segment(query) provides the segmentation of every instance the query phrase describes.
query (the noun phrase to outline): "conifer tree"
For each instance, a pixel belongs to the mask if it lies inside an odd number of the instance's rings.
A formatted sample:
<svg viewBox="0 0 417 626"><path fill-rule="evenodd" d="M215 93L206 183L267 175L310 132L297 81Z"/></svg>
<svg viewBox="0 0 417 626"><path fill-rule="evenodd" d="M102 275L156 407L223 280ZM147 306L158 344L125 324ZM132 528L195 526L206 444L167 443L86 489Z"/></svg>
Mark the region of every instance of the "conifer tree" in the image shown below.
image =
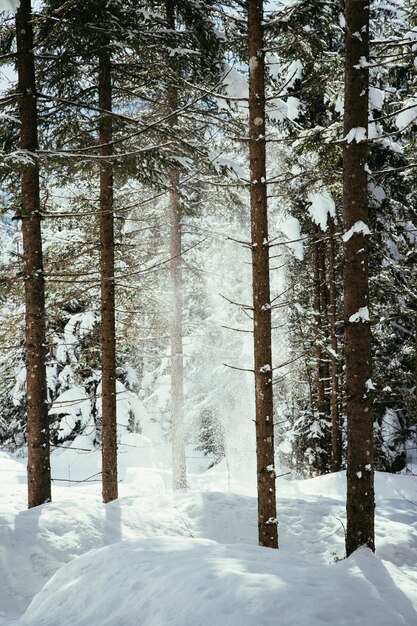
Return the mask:
<svg viewBox="0 0 417 626"><path fill-rule="evenodd" d="M51 500L50 450L45 359L45 287L42 252L41 215L39 188L39 165L37 156L38 144L37 113L37 91L35 77L34 48L31 0L21 0L16 16L17 60L20 121L21 125L20 142L21 154L24 162L21 168L21 213L19 217L22 221L26 319L26 377L27 399L28 451L28 506L34 507Z"/></svg>
<svg viewBox="0 0 417 626"><path fill-rule="evenodd" d="M251 216L253 294L254 350L255 399L256 407L255 415L258 494L258 537L260 545L273 548L278 548L276 506L274 448L274 426L272 372L271 319L268 226L266 174L265 111L265 73L263 31L263 0L253 0L248 5L249 101L250 198Z"/></svg>
<svg viewBox="0 0 417 626"><path fill-rule="evenodd" d="M117 428L116 405L116 348L115 325L115 263L114 256L115 242L114 238L113 189L113 174L111 161L105 159L112 156L112 119L110 114L112 110L111 58L108 46L103 42L98 59L98 83L100 115L99 130L100 154L103 159L100 163L100 265L101 291L101 353L102 375L102 477L103 499L105 503L118 498L117 474Z"/></svg>
<svg viewBox="0 0 417 626"><path fill-rule="evenodd" d="M170 166L168 170L169 194L170 254L171 302L171 391L172 455L173 489L183 489L187 487L184 430L184 376L183 353L183 331L182 327L183 307L182 267L181 246L180 183L180 177L178 168ZM178 123L177 109L179 104L177 80L174 59L168 59L168 67L173 75L167 89L167 98L168 110L171 114L169 121L174 133ZM173 0L166 0L166 16L168 29L175 33L176 28L175 7Z"/></svg>
<svg viewBox="0 0 417 626"><path fill-rule="evenodd" d="M344 278L344 345L346 361L347 468L347 515L346 552L348 556L355 550L364 545L374 550L374 506L373 427L371 388L371 333L370 326L368 272L368 237L369 233L367 156L368 150L366 139L368 130L369 56L369 1L347 0L345 9L346 29L345 67L344 129L343 172L344 192L343 201L345 233L343 237L345 265Z"/></svg>

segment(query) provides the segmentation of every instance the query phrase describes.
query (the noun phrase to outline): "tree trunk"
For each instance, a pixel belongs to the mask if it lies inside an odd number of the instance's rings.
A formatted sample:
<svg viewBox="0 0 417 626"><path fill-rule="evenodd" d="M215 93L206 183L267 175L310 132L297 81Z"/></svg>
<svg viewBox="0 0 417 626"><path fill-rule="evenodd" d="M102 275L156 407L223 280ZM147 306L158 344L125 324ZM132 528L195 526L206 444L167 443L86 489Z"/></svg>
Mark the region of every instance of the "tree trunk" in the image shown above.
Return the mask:
<svg viewBox="0 0 417 626"><path fill-rule="evenodd" d="M184 438L183 389L183 341L182 322L183 310L182 291L183 287L182 278L181 233L180 199L179 186L180 182L179 171L174 167L169 167L168 178L170 186L169 195L170 251L171 307L171 401L173 486L174 490L187 488L185 444ZM175 112L178 108L178 87L172 82L168 88L167 95L168 111ZM175 2L171 0L166 0L166 15L168 27L172 32L176 30L175 11ZM169 119L170 125L174 130L178 123L178 117L175 113ZM169 63L172 73L171 80L175 80L176 67L172 59Z"/></svg>
<svg viewBox="0 0 417 626"><path fill-rule="evenodd" d="M416 430L417 428L417 314L414 321L415 339L415 361L414 365L415 369L415 414L414 423Z"/></svg>
<svg viewBox="0 0 417 626"><path fill-rule="evenodd" d="M28 451L28 504L29 508L51 501L50 444L45 359L46 361L45 338L45 288L43 267L39 183L39 166L36 155L38 147L37 108L34 58L33 51L33 31L31 21L31 0L21 0L19 9L16 16L19 106L21 127L20 146L22 151L26 152L31 161L24 164L21 169L22 223L25 293L26 327L26 372Z"/></svg>
<svg viewBox="0 0 417 626"><path fill-rule="evenodd" d="M258 526L259 544L276 549L278 544L274 458L274 434L272 372L270 286L266 173L265 114L265 73L263 43L263 0L252 0L248 5L249 71L249 111L250 189L252 248L253 302L254 310L254 369L255 381L258 505Z"/></svg>
<svg viewBox="0 0 417 626"><path fill-rule="evenodd" d="M330 471L331 463L331 423L330 400L330 362L328 348L330 343L329 322L329 312L328 308L329 302L326 261L327 259L327 247L326 240L319 241L319 273L320 295L321 329L321 335L323 344L319 374L322 387L323 401L322 423L323 431L323 435L321 439L321 447L324 451L322 465L322 469L323 473Z"/></svg>
<svg viewBox="0 0 417 626"><path fill-rule="evenodd" d="M334 219L330 217L329 220L329 292L329 322L330 342L332 353L330 357L330 375L331 379L330 392L330 409L332 428L332 442L331 465L332 471L336 472L340 470L342 465L342 441L340 420L338 406L338 394L339 390L338 373L338 344L336 330L337 308L336 274L335 251L335 226Z"/></svg>
<svg viewBox="0 0 417 626"><path fill-rule="evenodd" d="M326 408L326 377L327 371L325 363L326 354L323 345L325 334L326 298L323 289L326 290L325 268L324 263L322 242L320 242L321 232L318 227L314 227L313 236L315 240L312 247L313 258L314 290L314 302L316 329L317 332L316 355L317 400L319 415L321 419L325 418L327 413Z"/></svg>
<svg viewBox="0 0 417 626"><path fill-rule="evenodd" d="M329 301L326 264L327 256L327 248L326 241L324 240L319 242L319 274L320 296L321 327L323 347L322 353L321 368L320 374L323 387L323 418L328 421L330 417L329 384L330 378L329 355L327 348L330 342L328 309ZM331 446L327 440L325 447L330 456ZM325 438L328 439L328 432L326 432Z"/></svg>
<svg viewBox="0 0 417 626"><path fill-rule="evenodd" d="M111 161L103 159L100 163L100 261L101 283L101 347L102 369L102 496L105 503L117 499L118 495L117 464L117 429L116 406L116 350L115 327L115 294L114 271L114 227L113 204L113 170ZM99 106L102 110L111 111L112 106L111 63L109 51L103 46L99 55ZM99 128L100 153L102 157L112 156L113 150L110 144L112 140L112 117L101 112Z"/></svg>
<svg viewBox="0 0 417 626"><path fill-rule="evenodd" d="M319 245L317 240L319 235L317 227L313 227L313 236L314 240L312 246L313 277L314 307L314 313L316 332L316 375L317 397L317 406L320 419L323 415L324 397L324 386L321 380L321 371L320 373L322 359L321 332L321 320L320 287L319 264Z"/></svg>
<svg viewBox="0 0 417 626"><path fill-rule="evenodd" d="M314 297L314 308L316 332L316 378L318 415L323 432L318 443L322 451L317 461L316 468L321 474L329 470L331 449L330 440L330 432L327 426L330 415L330 409L328 388L329 382L329 359L325 347L328 343L329 330L327 305L326 256L325 244L320 240L322 236L320 228L314 224L313 229L313 236L314 240L312 250Z"/></svg>
<svg viewBox="0 0 417 626"><path fill-rule="evenodd" d="M371 377L371 337L369 315L368 272L368 238L363 232L354 233L344 237L345 272L344 277L344 308L346 375L347 448L347 522L346 551L348 556L359 547L364 545L374 550L374 489L372 404L367 382ZM367 133L368 121L368 92L369 70L362 64L369 59L369 0L346 0L345 16L346 20L344 132L345 136L354 128L363 128ZM359 222L368 223L368 204L366 167L368 150L366 141L350 141L344 143L344 197L343 201L345 234L357 223L356 231L361 229Z"/></svg>

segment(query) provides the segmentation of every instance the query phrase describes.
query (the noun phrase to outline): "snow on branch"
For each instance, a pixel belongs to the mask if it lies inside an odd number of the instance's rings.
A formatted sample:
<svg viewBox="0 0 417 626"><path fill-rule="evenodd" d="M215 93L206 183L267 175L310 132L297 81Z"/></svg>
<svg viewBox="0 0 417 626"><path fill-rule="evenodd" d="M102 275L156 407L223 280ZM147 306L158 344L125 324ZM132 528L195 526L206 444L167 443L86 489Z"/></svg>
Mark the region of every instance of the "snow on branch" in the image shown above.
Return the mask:
<svg viewBox="0 0 417 626"><path fill-rule="evenodd" d="M356 234L362 233L364 235L370 235L371 233L370 229L369 228L363 221L359 220L342 236L342 239L345 243L350 240L353 235Z"/></svg>
<svg viewBox="0 0 417 626"><path fill-rule="evenodd" d="M349 322L355 323L360 322L369 322L370 320L369 314L369 310L367 306L363 307L360 307L357 312L356 312L349 317Z"/></svg>

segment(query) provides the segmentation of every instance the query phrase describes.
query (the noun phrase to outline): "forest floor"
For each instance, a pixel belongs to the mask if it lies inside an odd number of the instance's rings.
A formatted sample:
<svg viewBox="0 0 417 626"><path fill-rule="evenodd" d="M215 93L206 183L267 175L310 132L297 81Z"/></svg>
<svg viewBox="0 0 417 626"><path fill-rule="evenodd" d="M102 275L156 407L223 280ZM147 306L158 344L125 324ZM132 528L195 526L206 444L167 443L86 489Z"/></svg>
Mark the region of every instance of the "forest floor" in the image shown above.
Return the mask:
<svg viewBox="0 0 417 626"><path fill-rule="evenodd" d="M364 548L344 560L345 480L343 472L309 480L277 479L280 551L257 547L256 504L253 480L233 479L225 462L207 471L190 475L190 489L172 494L170 471L147 461L148 467L123 467L119 500L104 506L101 502L101 483L54 482L52 503L26 511L25 462L0 452L0 625L65 626L211 626L417 626L417 476L376 474L376 555ZM52 463L53 475L70 466L66 452ZM97 472L97 460L90 454L82 469Z"/></svg>

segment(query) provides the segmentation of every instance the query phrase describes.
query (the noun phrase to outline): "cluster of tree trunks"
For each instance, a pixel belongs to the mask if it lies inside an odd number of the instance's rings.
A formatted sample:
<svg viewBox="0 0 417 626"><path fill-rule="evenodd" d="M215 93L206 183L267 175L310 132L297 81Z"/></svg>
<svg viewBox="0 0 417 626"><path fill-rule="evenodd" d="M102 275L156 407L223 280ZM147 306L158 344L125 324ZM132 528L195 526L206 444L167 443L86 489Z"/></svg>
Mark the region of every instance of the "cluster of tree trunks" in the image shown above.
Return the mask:
<svg viewBox="0 0 417 626"><path fill-rule="evenodd" d="M368 259L367 142L354 140L344 143L343 208L344 230L352 235L344 237L344 342L346 361L347 467L347 528L346 547L348 555L363 544L374 550L374 476L372 452L371 345L368 286ZM21 146L27 158L21 168L22 194L22 219L26 316L27 407L28 427L28 499L30 508L51 500L48 414L45 367L45 299L40 211L36 87L30 0L21 0L16 19ZM265 123L265 75L263 21L263 0L252 0L248 6L250 206L253 283L254 359L255 382L259 544L274 548L278 547L275 479L271 331ZM99 95L100 211L101 330L102 375L103 501L108 502L117 498L117 449L114 248L111 55L104 40L99 53L98 91ZM330 220L328 241L322 241L317 231L313 248L314 300L319 341L317 345L317 403L320 416L331 420L333 434L323 442L323 448L331 454L331 469L338 470L341 464L341 435L338 396L336 281L334 220ZM167 175L170 184L169 203L171 233L172 335L171 349L173 472L174 489L186 487L183 417L182 283L181 264L180 183L178 170L171 166ZM369 3L362 0L346 0L345 101L344 136L356 128L368 128L368 66L363 61L369 57ZM166 96L173 131L178 122L178 87L170 86ZM175 32L175 1L165 0L167 26Z"/></svg>

